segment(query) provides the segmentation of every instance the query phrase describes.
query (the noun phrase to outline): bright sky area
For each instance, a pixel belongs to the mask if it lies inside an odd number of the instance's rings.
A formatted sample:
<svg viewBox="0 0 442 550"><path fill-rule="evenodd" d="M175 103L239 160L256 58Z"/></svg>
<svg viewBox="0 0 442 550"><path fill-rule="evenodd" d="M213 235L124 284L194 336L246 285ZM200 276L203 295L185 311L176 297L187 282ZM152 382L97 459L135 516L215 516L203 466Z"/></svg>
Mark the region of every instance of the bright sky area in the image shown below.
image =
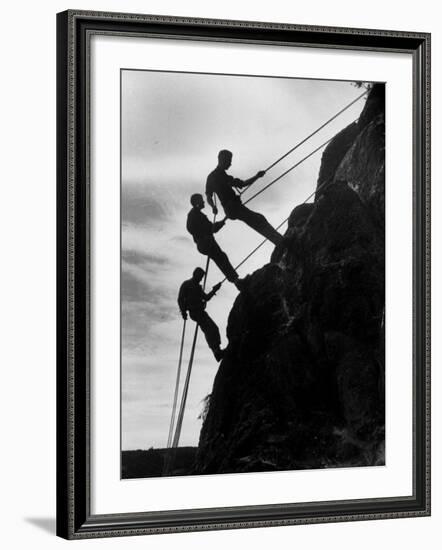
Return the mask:
<svg viewBox="0 0 442 550"><path fill-rule="evenodd" d="M122 371L122 450L166 447L171 413L182 325L182 320L176 302L179 286L197 266L205 267L205 258L199 254L185 226L191 193L204 192L206 176L216 166L218 150L227 148L233 152L233 161L228 173L245 180L266 167L362 92L349 82L280 78L124 70L122 74ZM275 226L288 216L293 208L304 200L315 188L321 159L321 150L248 205L261 213ZM204 398L211 392L218 366L201 333L198 341L180 442L180 446L198 444ZM251 195L358 117L365 103L362 99L255 183L243 198ZM231 220L215 237L235 266L262 240L261 236L240 222ZM234 286L227 283L208 305L207 311L219 326L224 344L228 316L238 292ZM273 247L268 243L240 269L240 277L252 272L268 262ZM208 290L223 277L212 263L208 278ZM191 329L189 325L185 347L185 371L191 344ZM211 218L211 211L207 206L204 212Z"/></svg>

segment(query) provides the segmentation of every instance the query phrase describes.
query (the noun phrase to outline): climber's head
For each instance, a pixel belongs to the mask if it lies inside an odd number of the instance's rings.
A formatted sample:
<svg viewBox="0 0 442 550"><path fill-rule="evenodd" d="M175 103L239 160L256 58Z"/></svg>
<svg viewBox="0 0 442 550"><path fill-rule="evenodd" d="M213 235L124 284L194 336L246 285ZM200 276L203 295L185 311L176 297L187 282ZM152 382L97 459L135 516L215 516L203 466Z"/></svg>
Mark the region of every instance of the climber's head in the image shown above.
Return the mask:
<svg viewBox="0 0 442 550"><path fill-rule="evenodd" d="M232 163L232 159L233 155L231 151L227 150L221 150L218 154L218 166L223 169L225 170L229 168L230 167Z"/></svg>
<svg viewBox="0 0 442 550"><path fill-rule="evenodd" d="M203 209L205 205L203 197L201 194L193 194L190 199L191 205L195 208L199 209L199 210Z"/></svg>
<svg viewBox="0 0 442 550"><path fill-rule="evenodd" d="M202 268L198 267L193 271L192 279L193 278L196 282L200 283L203 279L205 274L205 272Z"/></svg>

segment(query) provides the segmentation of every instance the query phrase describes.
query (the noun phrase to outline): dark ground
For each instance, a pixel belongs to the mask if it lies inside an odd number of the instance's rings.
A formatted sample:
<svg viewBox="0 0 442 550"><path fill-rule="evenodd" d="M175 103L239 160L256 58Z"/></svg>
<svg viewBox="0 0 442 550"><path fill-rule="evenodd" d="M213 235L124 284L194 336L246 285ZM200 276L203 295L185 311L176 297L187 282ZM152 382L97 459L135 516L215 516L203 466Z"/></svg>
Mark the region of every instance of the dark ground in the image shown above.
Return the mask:
<svg viewBox="0 0 442 550"><path fill-rule="evenodd" d="M164 460L168 449L152 449L146 450L122 451L122 466L121 479L157 477L162 477ZM196 455L197 447L183 447L175 450L175 458L173 462L173 467L169 475L177 476L189 474L193 467Z"/></svg>

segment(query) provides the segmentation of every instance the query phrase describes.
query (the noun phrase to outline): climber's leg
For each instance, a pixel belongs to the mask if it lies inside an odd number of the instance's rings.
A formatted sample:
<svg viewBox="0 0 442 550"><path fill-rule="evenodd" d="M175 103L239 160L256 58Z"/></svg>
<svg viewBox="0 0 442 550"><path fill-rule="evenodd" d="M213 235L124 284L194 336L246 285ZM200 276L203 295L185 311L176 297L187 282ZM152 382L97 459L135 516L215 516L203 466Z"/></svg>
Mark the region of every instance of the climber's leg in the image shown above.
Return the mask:
<svg viewBox="0 0 442 550"><path fill-rule="evenodd" d="M234 205L230 212L230 216L228 212L227 214L229 218L243 221L250 227L256 231L276 245L280 243L283 238L270 224L263 215L250 210L242 204Z"/></svg>
<svg viewBox="0 0 442 550"><path fill-rule="evenodd" d="M224 275L229 282L233 282L238 279L238 275L234 268L229 260L228 256L222 250L219 246L214 239L210 247L208 256L212 259L220 270Z"/></svg>
<svg viewBox="0 0 442 550"><path fill-rule="evenodd" d="M221 339L219 330L216 324L207 313L206 311L202 310L197 312L193 311L189 312L190 316L198 325L204 334L209 347L216 356L220 350L221 343Z"/></svg>
<svg viewBox="0 0 442 550"><path fill-rule="evenodd" d="M234 268L231 264L227 256L219 246L213 237L206 239L200 241L197 246L199 252L207 256L214 261L217 266L229 282L234 282L238 279L238 275Z"/></svg>

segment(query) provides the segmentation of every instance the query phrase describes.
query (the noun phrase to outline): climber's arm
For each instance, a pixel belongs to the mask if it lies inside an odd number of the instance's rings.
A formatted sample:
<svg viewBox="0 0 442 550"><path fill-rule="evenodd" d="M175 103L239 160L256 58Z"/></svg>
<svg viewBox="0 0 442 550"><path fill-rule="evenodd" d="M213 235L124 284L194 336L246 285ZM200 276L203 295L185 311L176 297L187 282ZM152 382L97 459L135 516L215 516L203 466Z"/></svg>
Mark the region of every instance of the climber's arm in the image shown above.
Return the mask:
<svg viewBox="0 0 442 550"><path fill-rule="evenodd" d="M185 321L187 318L187 311L185 294L184 285L181 285L178 296L178 305L182 316Z"/></svg>
<svg viewBox="0 0 442 550"><path fill-rule="evenodd" d="M254 176L243 182L244 183L243 187L246 187L251 185L258 179L264 176L266 172L263 170L258 172Z"/></svg>
<svg viewBox="0 0 442 550"><path fill-rule="evenodd" d="M214 201L214 191L210 176L207 178L206 185L206 191L205 189L207 202L212 209L212 210L215 215L219 212L218 211Z"/></svg>
<svg viewBox="0 0 442 550"><path fill-rule="evenodd" d="M221 283L219 283L215 285L210 292L204 295L205 300L208 301L213 297L220 288L221 287Z"/></svg>
<svg viewBox="0 0 442 550"><path fill-rule="evenodd" d="M213 233L217 233L225 224L225 220L221 220L221 221L216 222L212 224L212 229Z"/></svg>
<svg viewBox="0 0 442 550"><path fill-rule="evenodd" d="M248 184L243 180L239 178L235 178L232 176L228 176L228 181L230 186L236 188L242 188L247 186Z"/></svg>

